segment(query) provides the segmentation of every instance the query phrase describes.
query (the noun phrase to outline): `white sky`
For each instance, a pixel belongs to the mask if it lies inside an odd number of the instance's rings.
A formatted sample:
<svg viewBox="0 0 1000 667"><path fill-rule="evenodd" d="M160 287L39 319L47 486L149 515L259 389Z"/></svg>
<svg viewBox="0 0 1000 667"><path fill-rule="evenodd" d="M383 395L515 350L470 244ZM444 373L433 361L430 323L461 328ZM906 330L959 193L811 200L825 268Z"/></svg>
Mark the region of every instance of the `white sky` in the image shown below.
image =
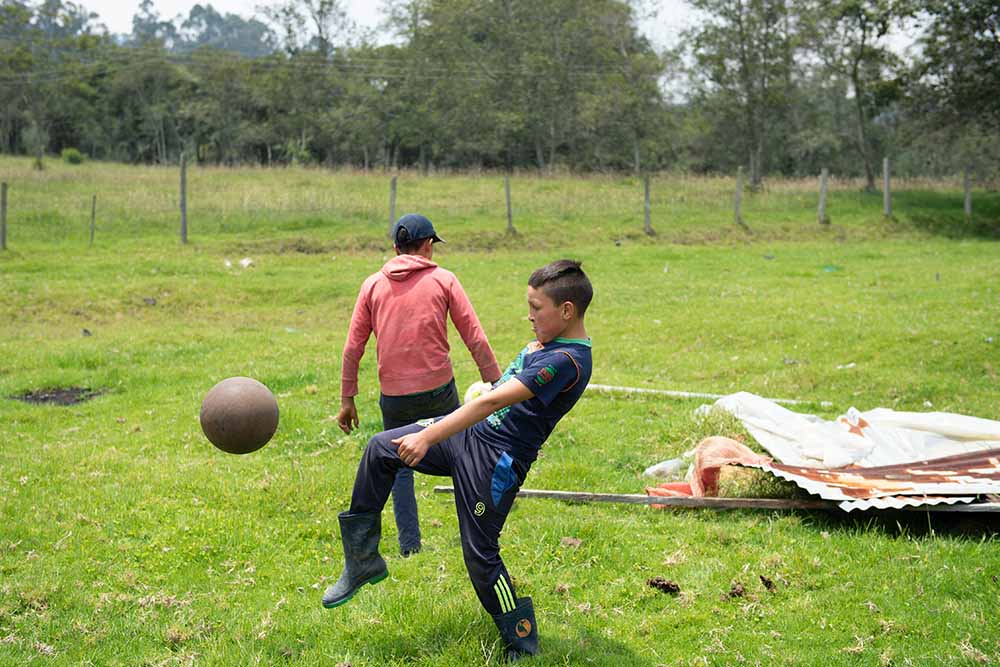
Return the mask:
<svg viewBox="0 0 1000 667"><path fill-rule="evenodd" d="M645 0L645 4L658 15L654 18L643 22L640 27L650 40L658 47L674 44L681 30L688 26L692 12L683 0ZM138 9L141 0L75 0L78 4L98 14L102 23L113 33L131 33L132 16ZM377 28L381 18L378 0L344 0L344 5L353 21L361 26L373 29ZM233 13L248 18L254 14L254 7L260 4L271 4L265 0L260 2L233 0L201 0L200 4L210 4L221 14ZM199 4L198 0L154 0L154 6L162 19L173 19L179 14L186 17L193 6Z"/></svg>

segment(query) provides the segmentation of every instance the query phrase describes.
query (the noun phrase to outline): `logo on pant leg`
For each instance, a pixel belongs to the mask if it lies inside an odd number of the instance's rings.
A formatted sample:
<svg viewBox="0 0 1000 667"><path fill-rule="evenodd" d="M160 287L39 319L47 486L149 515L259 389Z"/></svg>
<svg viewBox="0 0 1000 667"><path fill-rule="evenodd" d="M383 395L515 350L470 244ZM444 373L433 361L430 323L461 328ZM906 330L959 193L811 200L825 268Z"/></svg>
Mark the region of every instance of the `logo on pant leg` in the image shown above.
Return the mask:
<svg viewBox="0 0 1000 667"><path fill-rule="evenodd" d="M474 508L474 514L478 517L483 516L486 510L486 507L484 503L480 501L481 502L477 502Z"/></svg>
<svg viewBox="0 0 1000 667"><path fill-rule="evenodd" d="M524 638L530 635L532 628L530 620L526 618L523 618L518 621L515 626L515 632L519 638Z"/></svg>

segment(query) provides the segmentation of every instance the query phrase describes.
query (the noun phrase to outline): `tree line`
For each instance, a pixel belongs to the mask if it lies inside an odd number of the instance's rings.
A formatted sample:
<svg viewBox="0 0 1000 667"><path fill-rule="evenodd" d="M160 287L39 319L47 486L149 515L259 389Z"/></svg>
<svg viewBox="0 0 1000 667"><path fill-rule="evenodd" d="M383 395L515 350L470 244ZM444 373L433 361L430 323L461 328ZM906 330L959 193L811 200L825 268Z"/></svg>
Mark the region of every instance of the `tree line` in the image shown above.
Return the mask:
<svg viewBox="0 0 1000 667"><path fill-rule="evenodd" d="M41 156L75 148L93 158L138 163L176 163L180 155L209 164L305 164L375 168L486 168L591 171L687 170L702 173L729 173L744 165L752 187L759 187L765 174L814 175L824 166L839 175L863 176L872 189L882 156L891 156L898 171L916 176L954 173L970 165L993 177L1000 152L1000 9L988 0L688 0L699 17L671 49L656 49L637 27L645 5L641 0L392 0L383 3L388 44L354 27L339 0L278 0L249 19L196 4L187 17L165 20L144 0L128 35L111 35L96 15L71 2L0 0L0 152ZM901 53L899 39L911 35L910 54Z"/></svg>

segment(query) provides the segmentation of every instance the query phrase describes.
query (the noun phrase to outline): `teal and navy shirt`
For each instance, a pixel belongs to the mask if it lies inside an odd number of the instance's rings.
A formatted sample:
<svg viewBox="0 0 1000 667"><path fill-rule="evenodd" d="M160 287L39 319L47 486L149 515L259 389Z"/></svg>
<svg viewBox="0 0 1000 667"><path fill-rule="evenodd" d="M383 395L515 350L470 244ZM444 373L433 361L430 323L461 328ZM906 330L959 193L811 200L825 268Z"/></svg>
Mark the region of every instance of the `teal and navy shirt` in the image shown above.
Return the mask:
<svg viewBox="0 0 1000 667"><path fill-rule="evenodd" d="M574 406L589 382L592 368L590 339L557 338L544 345L532 340L517 356L494 386L498 386L515 377L535 394L532 398L501 409L471 428L477 436L509 453L514 458L529 464L536 459L537 453L560 419Z"/></svg>

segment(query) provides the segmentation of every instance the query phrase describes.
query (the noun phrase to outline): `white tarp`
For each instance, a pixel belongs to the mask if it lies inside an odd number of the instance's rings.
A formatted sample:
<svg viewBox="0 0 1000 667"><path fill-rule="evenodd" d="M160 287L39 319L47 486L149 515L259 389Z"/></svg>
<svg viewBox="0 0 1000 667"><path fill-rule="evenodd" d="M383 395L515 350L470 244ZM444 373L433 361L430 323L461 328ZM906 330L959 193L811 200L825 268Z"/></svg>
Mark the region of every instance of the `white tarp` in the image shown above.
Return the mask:
<svg viewBox="0 0 1000 667"><path fill-rule="evenodd" d="M855 465L866 467L896 464L996 448L1000 447L1000 421L941 412L916 413L877 408L862 413L853 407L832 422L813 415L797 413L746 391L719 398L712 406L704 405L697 410L703 414L711 410L722 410L731 414L741 421L754 438L776 459L788 465L834 468Z"/></svg>

